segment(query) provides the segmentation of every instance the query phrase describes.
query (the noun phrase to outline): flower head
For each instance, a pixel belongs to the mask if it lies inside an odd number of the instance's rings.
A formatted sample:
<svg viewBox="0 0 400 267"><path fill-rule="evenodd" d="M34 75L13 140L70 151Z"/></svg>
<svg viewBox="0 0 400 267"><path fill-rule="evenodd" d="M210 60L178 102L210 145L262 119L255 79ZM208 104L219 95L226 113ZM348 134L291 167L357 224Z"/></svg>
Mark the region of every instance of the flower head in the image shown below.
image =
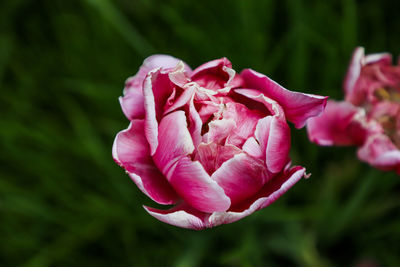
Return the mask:
<svg viewBox="0 0 400 267"><path fill-rule="evenodd" d="M248 68L237 75L228 59L224 58L208 62L192 71L189 66L175 58L164 55L155 55L146 59L137 74L127 80L123 97L119 98L123 112L131 122L128 128L117 134L113 147L113 156L116 162L124 168L135 183L145 194L160 204L174 204L173 208L165 210L144 207L151 215L162 221L179 227L200 229L236 221L272 203L305 175L305 168L298 166L291 167L289 155L290 145L290 130L286 120L293 122L297 128L304 126L308 118L320 114L326 103L326 97L299 93L287 90L265 76Z"/></svg>
<svg viewBox="0 0 400 267"><path fill-rule="evenodd" d="M400 174L400 66L391 64L392 59L390 54L385 53L365 55L362 46L355 49L344 83L345 101L338 102L329 101L325 111L321 116L308 120L308 133L311 140L321 145L359 145L358 157L377 168L385 170L394 170Z"/></svg>

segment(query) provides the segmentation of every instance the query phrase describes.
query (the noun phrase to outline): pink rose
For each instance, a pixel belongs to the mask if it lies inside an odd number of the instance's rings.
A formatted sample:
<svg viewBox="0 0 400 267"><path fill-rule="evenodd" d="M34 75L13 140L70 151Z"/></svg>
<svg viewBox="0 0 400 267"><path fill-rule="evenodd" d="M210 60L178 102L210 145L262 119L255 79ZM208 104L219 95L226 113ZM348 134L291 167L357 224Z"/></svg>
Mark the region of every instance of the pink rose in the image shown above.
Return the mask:
<svg viewBox="0 0 400 267"><path fill-rule="evenodd" d="M392 66L391 61L391 55L386 53L365 55L362 46L355 49L344 83L345 101L338 102L329 101L325 112L320 116L309 120L307 125L308 133L310 140L321 145L354 145L359 146L358 153L359 158L377 168L384 170L394 170L400 175L400 66Z"/></svg>
<svg viewBox="0 0 400 267"><path fill-rule="evenodd" d="M119 98L123 112L131 122L128 128L117 134L113 147L113 156L116 162L124 168L131 178L143 192L157 203L176 206L167 210L144 207L148 212L159 220L179 227L200 229L233 222L271 204L300 179L305 176L305 168L298 166L290 167L289 151L290 147L290 130L286 119L294 123L297 128L303 127L307 119L321 113L326 103L326 97L289 91L265 76L250 69L243 70L240 75L235 73L228 59L224 58L205 63L193 71L182 61L167 55L155 55L146 59L137 74L127 80L123 97Z"/></svg>

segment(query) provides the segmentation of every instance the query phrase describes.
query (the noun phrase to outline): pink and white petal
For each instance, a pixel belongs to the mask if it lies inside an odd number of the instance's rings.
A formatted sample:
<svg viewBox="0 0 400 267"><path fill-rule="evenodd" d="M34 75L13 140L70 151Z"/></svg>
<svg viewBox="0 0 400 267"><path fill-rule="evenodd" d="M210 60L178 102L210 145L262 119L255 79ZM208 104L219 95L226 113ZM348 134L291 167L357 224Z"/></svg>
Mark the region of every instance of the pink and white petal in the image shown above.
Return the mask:
<svg viewBox="0 0 400 267"><path fill-rule="evenodd" d="M266 163L268 170L273 173L277 173L281 171L289 161L289 154L291 142L289 125L288 127L286 121L277 116L268 116L259 120L255 132L255 136L260 146L261 151Z"/></svg>
<svg viewBox="0 0 400 267"><path fill-rule="evenodd" d="M203 64L196 68L192 73L192 78L195 78L202 73L212 71L216 69L221 69L221 71L224 66L231 68L232 66L231 62L226 58L224 56L223 58L210 61Z"/></svg>
<svg viewBox="0 0 400 267"><path fill-rule="evenodd" d="M186 67L182 61L180 61L174 70L170 71L168 75L169 75L169 79L176 85L182 88L184 88L186 84L191 82L190 76L191 72L192 71L188 72Z"/></svg>
<svg viewBox="0 0 400 267"><path fill-rule="evenodd" d="M212 174L211 178L214 180L224 189L225 193L231 200L232 206L248 198L258 192L267 181L268 179L268 175L263 161L251 157L244 153L236 155L232 158L225 162Z"/></svg>
<svg viewBox="0 0 400 267"><path fill-rule="evenodd" d="M135 91L133 90L126 95L122 97L119 97L119 101L123 112L126 117L130 120L137 119L143 119L145 115L144 103L144 99L142 91Z"/></svg>
<svg viewBox="0 0 400 267"><path fill-rule="evenodd" d="M290 91L286 89L266 76L250 69L246 69L241 72L241 76L244 80L247 88L252 88L260 91L267 97L272 99L278 102L285 112L286 118L290 121L294 123L296 128L300 128L304 126L307 119L318 115L323 111L327 101L327 97L316 95Z"/></svg>
<svg viewBox="0 0 400 267"><path fill-rule="evenodd" d="M391 65L392 61L392 55L389 53L375 53L373 54L369 54L365 56L365 65L370 64L378 63L384 65Z"/></svg>
<svg viewBox="0 0 400 267"><path fill-rule="evenodd" d="M242 153L242 150L234 146L230 145L220 145L216 143L212 142L213 143L200 143L197 148L196 153L193 160L199 161L206 171L210 175L217 169L226 161L230 159L237 154Z"/></svg>
<svg viewBox="0 0 400 267"><path fill-rule="evenodd" d="M363 47L357 47L354 51L352 57L344 82L343 86L345 91L346 98L351 96L353 94L353 90L356 83L360 75L364 60L365 56L365 52Z"/></svg>
<svg viewBox="0 0 400 267"><path fill-rule="evenodd" d="M124 94L128 94L131 91L137 91L141 92L144 79L149 72L157 68L170 69L176 67L181 60L168 55L158 54L160 55L152 55L145 59L143 63L138 72L133 76L127 79L124 90ZM186 63L182 63L186 72L190 75L191 73L191 69Z"/></svg>
<svg viewBox="0 0 400 267"><path fill-rule="evenodd" d="M201 132L203 124L202 120L194 105L194 98L193 96L189 103L189 131L191 135L195 147L196 147L201 143L202 139Z"/></svg>
<svg viewBox="0 0 400 267"><path fill-rule="evenodd" d="M169 178L169 182L178 194L192 207L200 211L209 213L217 211L225 211L229 208L231 203L229 197L227 197L223 190L207 173L201 164L197 161L191 161L189 157L184 157L179 159L176 165L173 169L173 171Z"/></svg>
<svg viewBox="0 0 400 267"><path fill-rule="evenodd" d="M291 168L288 172L283 173L266 183L260 191L253 197L238 205L235 209L231 209L226 212L216 212L211 215L208 219L208 227L213 227L218 225L231 223L241 219L273 203L281 196L286 192L305 175L305 168L300 166L296 166Z"/></svg>
<svg viewBox="0 0 400 267"><path fill-rule="evenodd" d="M209 123L208 122L209 130L203 137L205 143L213 142L218 143L227 138L230 133L235 129L237 125L233 119L223 119L219 120L214 120Z"/></svg>
<svg viewBox="0 0 400 267"><path fill-rule="evenodd" d="M269 135L266 148L266 165L269 171L273 173L277 173L281 171L289 161L289 154L291 143L290 130L285 120L280 119L279 117L273 116L269 128Z"/></svg>
<svg viewBox="0 0 400 267"><path fill-rule="evenodd" d="M227 145L228 144L234 145L241 148L245 141L254 134L258 120L262 118L262 113L254 110L249 110L245 105L238 103L230 102L225 104L225 108L223 109L222 116L225 119L233 119L235 122L237 127L233 129L230 133L226 141Z"/></svg>
<svg viewBox="0 0 400 267"><path fill-rule="evenodd" d="M144 103L145 113L145 130L146 136L150 145L151 153L153 155L157 149L158 143L158 123L161 119L164 111L164 106L166 105L169 98L174 92L174 88L175 86L170 80L167 72L164 72L160 69L156 69L150 72L149 72L145 79L143 86Z"/></svg>
<svg viewBox="0 0 400 267"><path fill-rule="evenodd" d="M189 229L200 230L206 228L205 219L210 215L198 211L185 204L182 204L167 210L161 210L145 206L143 206L146 211L151 215L157 219L165 223L175 226Z"/></svg>
<svg viewBox="0 0 400 267"><path fill-rule="evenodd" d="M363 143L367 133L364 111L348 102L342 101L343 102L338 102L330 100L324 112L320 116L310 119L307 124L307 130L310 141L314 142L317 144L326 146L335 145L360 145Z"/></svg>
<svg viewBox="0 0 400 267"><path fill-rule="evenodd" d="M206 63L200 66L193 71L191 78L195 82L202 87L214 90L217 90L225 87L228 82L233 80L234 74L232 76L232 66L230 62L227 58L223 58L215 60Z"/></svg>
<svg viewBox="0 0 400 267"><path fill-rule="evenodd" d="M400 165L400 151L386 135L382 134L375 134L377 135L369 136L364 145L358 150L358 157L362 160L380 169L386 170L397 169Z"/></svg>
<svg viewBox="0 0 400 267"><path fill-rule="evenodd" d="M164 111L164 115L179 108L180 108L185 105L193 98L195 91L196 88L193 86L186 88L183 92L176 100L171 106Z"/></svg>
<svg viewBox="0 0 400 267"><path fill-rule="evenodd" d="M263 158L265 151L266 150L262 151L260 144L258 143L254 137L249 137L251 138L247 139L242 148L242 150L251 156L257 158Z"/></svg>
<svg viewBox="0 0 400 267"><path fill-rule="evenodd" d="M158 128L158 146L153 158L157 166L166 177L170 180L171 169L180 158L185 157L193 152L195 150L187 125L186 116L184 111L179 110L169 114L162 119Z"/></svg>
<svg viewBox="0 0 400 267"><path fill-rule="evenodd" d="M257 124L254 134L256 139L258 142L263 156L265 157L266 150L270 133L270 129L271 123L273 119L273 116L266 116L258 121Z"/></svg>
<svg viewBox="0 0 400 267"><path fill-rule="evenodd" d="M263 104L269 111L272 115L284 116L284 112L282 108L276 101L264 96L264 94L257 90L251 89L236 89L235 92L236 93L245 97Z"/></svg>
<svg viewBox="0 0 400 267"><path fill-rule="evenodd" d="M156 167L150 155L149 147L143 131L144 124L143 120L133 120L128 129L121 131L116 137L113 146L113 158L117 163L126 169L132 179L143 193L144 193L156 202L160 204L174 204L179 198L166 179Z"/></svg>

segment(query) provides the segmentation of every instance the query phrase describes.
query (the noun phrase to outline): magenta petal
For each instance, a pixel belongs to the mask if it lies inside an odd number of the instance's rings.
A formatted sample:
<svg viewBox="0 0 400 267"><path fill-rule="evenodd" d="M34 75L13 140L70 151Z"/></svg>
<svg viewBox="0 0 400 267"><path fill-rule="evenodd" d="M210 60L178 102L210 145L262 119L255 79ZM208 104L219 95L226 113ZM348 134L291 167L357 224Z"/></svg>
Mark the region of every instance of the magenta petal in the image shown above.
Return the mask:
<svg viewBox="0 0 400 267"><path fill-rule="evenodd" d="M209 217L208 222L209 227L213 227L222 224L226 224L234 222L243 218L251 214L256 211L266 207L271 204L275 201L296 183L305 175L305 169L300 166L295 166L288 171L273 179L265 184L263 188L253 197L245 201L247 203L244 203L234 211L222 212L218 212L214 213Z"/></svg>
<svg viewBox="0 0 400 267"><path fill-rule="evenodd" d="M357 47L354 51L352 57L343 85L345 92L346 98L345 96L346 101L357 103L360 96L359 97L360 92L355 91L356 84L360 76L362 67L368 64L377 63L385 65L390 65L392 60L391 54L385 53L380 53L372 54L365 56L365 52L363 47Z"/></svg>
<svg viewBox="0 0 400 267"><path fill-rule="evenodd" d="M231 199L232 205L240 202L258 192L268 179L268 175L265 167L263 161L251 157L243 153L236 155L232 158L222 164L221 167L214 172L211 178L217 182L224 190L226 195Z"/></svg>
<svg viewBox="0 0 400 267"><path fill-rule="evenodd" d="M204 212L226 211L230 206L230 199L225 195L224 191L207 173L198 161L191 161L189 158L185 157L178 160L173 172L168 179L170 183L176 191L189 205L198 210Z"/></svg>
<svg viewBox="0 0 400 267"><path fill-rule="evenodd" d="M185 204L181 204L168 210L161 210L149 207L144 206L145 210L151 215L161 221L165 223L184 228L199 230L206 228L204 221L209 215L198 211Z"/></svg>
<svg viewBox="0 0 400 267"><path fill-rule="evenodd" d="M391 170L393 169L398 170L400 167L400 151L385 134L376 134L376 135L370 136L362 147L358 151L358 157L362 160L367 162L373 166L383 170Z"/></svg>
<svg viewBox="0 0 400 267"><path fill-rule="evenodd" d="M124 114L129 120L137 119L141 119L144 118L145 114L144 103L144 99L142 91L141 90L139 91L132 91L128 94L124 96L119 98L120 104Z"/></svg>
<svg viewBox="0 0 400 267"><path fill-rule="evenodd" d="M367 131L364 127L366 119L363 110L354 106L348 102L338 102L330 100L324 112L319 117L311 118L307 124L307 131L310 140L320 145L358 145L363 143L366 135Z"/></svg>
<svg viewBox="0 0 400 267"><path fill-rule="evenodd" d="M352 92L356 82L358 79L361 72L362 63L364 58L364 48L362 47L358 47L354 50L353 54L344 82L343 86L345 90L345 94L348 95L352 94Z"/></svg>
<svg viewBox="0 0 400 267"><path fill-rule="evenodd" d="M195 148L187 127L186 116L184 111L179 110L166 115L161 121L158 130L158 146L153 158L157 166L168 179L170 178L169 172L178 159L186 156L192 153Z"/></svg>
<svg viewBox="0 0 400 267"><path fill-rule="evenodd" d="M193 142L195 147L196 147L201 143L202 139L201 132L203 123L201 118L194 105L194 98L192 98L189 103L189 131L192 137Z"/></svg>
<svg viewBox="0 0 400 267"><path fill-rule="evenodd" d="M156 167L150 155L149 147L143 131L144 124L143 120L133 120L128 129L122 131L116 136L113 147L113 157L116 162L126 169L132 179L137 185L142 192L158 203L163 204L172 204L176 202L179 197L177 195L165 178Z"/></svg>
<svg viewBox="0 0 400 267"><path fill-rule="evenodd" d="M273 173L277 173L281 171L289 161L289 154L291 142L289 125L288 127L286 121L280 119L274 116L271 121L268 141L266 149L266 164L269 171Z"/></svg>
<svg viewBox="0 0 400 267"><path fill-rule="evenodd" d="M260 145L261 150L265 158L266 165L269 171L273 173L277 173L281 171L289 161L289 154L291 141L290 132L289 126L287 125L286 121L277 116L268 116L259 120L255 132L255 136L258 141Z"/></svg>
<svg viewBox="0 0 400 267"><path fill-rule="evenodd" d="M249 137L251 138L247 139L242 148L242 150L251 156L257 158L263 158L264 154L259 143L258 143L254 137Z"/></svg>
<svg viewBox="0 0 400 267"><path fill-rule="evenodd" d="M202 87L210 89L217 90L223 88L233 81L235 74L234 70L231 69L232 66L230 62L227 58L222 58L215 60L211 61L204 64L195 69L192 74L192 80Z"/></svg>
<svg viewBox="0 0 400 267"><path fill-rule="evenodd" d="M250 69L246 69L241 72L241 75L244 80L247 87L256 89L263 93L266 96L278 102L283 107L287 119L295 124L296 129L304 126L308 118L316 116L322 112L326 104L327 97L290 91L280 85L266 76Z"/></svg>
<svg viewBox="0 0 400 267"><path fill-rule="evenodd" d="M162 72L159 68L150 72L145 79L143 86L144 103L145 113L145 131L146 137L150 145L151 153L153 155L157 149L158 143L158 123L161 119L164 111L164 107L167 103L168 98L174 93L174 85L169 78L168 73Z"/></svg>
<svg viewBox="0 0 400 267"><path fill-rule="evenodd" d="M138 119L142 119L144 116L144 102L142 89L143 83L147 74L154 69L158 68L169 69L173 68L179 64L180 60L170 56L166 55L154 55L145 59L142 65L137 73L126 81L124 91L124 96L120 98L121 107L125 115L129 120ZM191 73L191 68L184 63L181 63L185 72L189 74Z"/></svg>
<svg viewBox="0 0 400 267"><path fill-rule="evenodd" d="M240 149L232 145L220 145L216 143L212 142L213 143L201 143L197 148L196 153L194 159L200 162L204 168L210 175L217 169L225 162L233 157L233 156L242 152Z"/></svg>

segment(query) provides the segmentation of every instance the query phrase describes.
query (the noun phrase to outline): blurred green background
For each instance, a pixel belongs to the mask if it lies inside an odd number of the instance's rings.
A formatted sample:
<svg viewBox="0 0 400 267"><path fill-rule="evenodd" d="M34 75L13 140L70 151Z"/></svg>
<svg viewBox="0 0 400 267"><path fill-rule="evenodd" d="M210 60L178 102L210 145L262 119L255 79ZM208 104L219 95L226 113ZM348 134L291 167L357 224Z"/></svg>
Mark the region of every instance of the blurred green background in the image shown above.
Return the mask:
<svg viewBox="0 0 400 267"><path fill-rule="evenodd" d="M386 266L400 266L400 178L393 173L381 172L357 161L354 148L323 148L309 143L304 129L296 132L292 126L293 143L292 156L294 163L306 166L311 178L302 180L274 204L238 222L199 232L181 229L159 222L142 210L142 204L157 206L142 194L119 166L112 160L111 151L114 135L128 125L118 103L125 79L136 73L144 58L154 53L166 53L182 59L194 68L205 61L227 56L237 71L249 67L266 74L289 89L343 98L341 85L353 48L358 45L365 46L367 53L387 51L397 55L400 51L400 2L371 0L309 1L202 0L198 1L172 0L1 0L0 8L0 266L300 266Z"/></svg>

